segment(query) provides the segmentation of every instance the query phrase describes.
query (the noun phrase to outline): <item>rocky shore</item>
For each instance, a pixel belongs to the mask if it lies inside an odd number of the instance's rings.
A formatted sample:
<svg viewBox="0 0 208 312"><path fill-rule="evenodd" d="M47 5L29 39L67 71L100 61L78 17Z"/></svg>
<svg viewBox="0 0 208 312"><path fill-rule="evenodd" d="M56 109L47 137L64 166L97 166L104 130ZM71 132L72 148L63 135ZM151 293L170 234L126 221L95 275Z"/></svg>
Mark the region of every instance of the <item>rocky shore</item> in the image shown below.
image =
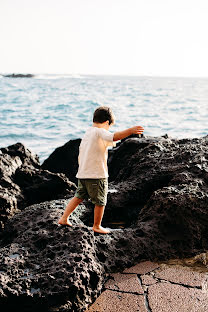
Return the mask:
<svg viewBox="0 0 208 312"><path fill-rule="evenodd" d="M75 176L78 165L77 159L80 140L73 140L58 148L40 165L38 157L20 143L0 149L0 206L1 212L0 298L1 311L19 308L23 311L85 311L96 299L100 294L109 274L121 272L142 261L163 261L173 258L181 258L191 257L204 252L208 249L208 237L207 233L208 223L208 136L200 138L179 140L167 137L147 137L139 138L135 136L121 141L115 148L109 151L109 195L103 222L107 226L117 223L123 225L113 229L109 235L94 236L91 228L94 208L88 200L82 203L71 218L74 228L58 226L57 221L63 211L68 200L74 193L77 182Z"/></svg>
<svg viewBox="0 0 208 312"><path fill-rule="evenodd" d="M31 78L36 77L32 74L22 74L18 73L16 74L15 73L11 74L3 75L3 77L10 78Z"/></svg>

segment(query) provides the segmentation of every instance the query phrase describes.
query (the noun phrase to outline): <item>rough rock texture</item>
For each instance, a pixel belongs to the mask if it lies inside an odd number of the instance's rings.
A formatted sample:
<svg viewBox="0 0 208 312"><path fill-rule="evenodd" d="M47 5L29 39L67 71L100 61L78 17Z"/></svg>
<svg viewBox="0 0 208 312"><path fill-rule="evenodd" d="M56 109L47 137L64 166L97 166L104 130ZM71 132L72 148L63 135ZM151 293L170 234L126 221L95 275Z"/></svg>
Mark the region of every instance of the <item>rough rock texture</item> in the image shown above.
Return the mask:
<svg viewBox="0 0 208 312"><path fill-rule="evenodd" d="M94 236L89 226L92 222L92 207L87 201L72 217L75 226L73 230L65 227L57 227L58 216L63 208L62 200L42 204L29 207L9 221L5 230L2 234L2 247L1 252L3 264L1 298L5 308L11 303L11 298L21 306L24 297L28 306L23 308L29 311L41 304L50 311L66 311L67 307L71 311L82 311L98 295L105 277L104 272L110 273L124 270L143 260L151 261L189 257L208 250L208 237L207 233L208 223L208 136L202 138L177 140L166 137L156 138L129 138L119 143L117 147L109 152L109 187L108 202L103 220L103 224L109 224L113 221L122 221L126 223L126 228L112 230L110 234ZM3 160L12 161L12 169L4 163L8 173L7 177L16 185L17 191L14 195L14 200L21 201L21 197L30 198L30 190L33 184L27 179L31 170L22 168L20 164L21 159L16 156L7 155ZM68 151L72 166L78 154L78 142L67 142L65 146ZM30 276L23 279L24 283L20 283L24 270L30 269L33 262L41 267L37 273L34 268L33 276L37 276L34 283ZM13 260L12 272L8 255L18 253L23 254L23 267L19 266L19 262ZM71 180L75 181L76 170L68 165L60 168L60 173L67 169ZM32 170L31 176L37 179L37 174L52 175L47 170L43 170L43 165L41 169L36 168ZM65 157L66 151L59 153L58 158L54 157L52 164L58 159ZM54 282L46 284L46 280L53 282L53 278L49 279L49 275L55 276ZM35 199L39 191L35 188L34 195ZM149 278L150 287L154 288L154 284ZM59 255L61 245L65 246ZM93 272L89 278L89 269ZM11 248L18 248L15 253ZM73 151L73 144L77 149ZM43 272L41 266L46 267ZM83 277L80 272L85 272ZM59 273L62 279L58 279Z"/></svg>
<svg viewBox="0 0 208 312"><path fill-rule="evenodd" d="M34 203L38 203L44 201L63 197L68 194L70 194L77 188L74 184L68 180L64 174L52 173L47 170L42 170L40 167L38 156L33 154L20 143L18 143L5 148L1 148L0 151L0 229L4 228L4 223L17 212L25 207Z"/></svg>
<svg viewBox="0 0 208 312"><path fill-rule="evenodd" d="M175 140L167 138L146 138L141 139L133 138L127 139L111 152L109 160L110 184L109 188L108 201L103 221L106 225L110 220L125 221L128 228L115 230L113 243L109 244L106 236L97 242L98 254L99 259L106 263L106 268L113 270L119 267L124 268L127 264L126 254L128 255L129 265L144 259L152 260L157 259L179 258L191 256L204 251L208 249L208 238L207 234L208 222L208 167L207 163L208 155L208 136L200 139L193 139Z"/></svg>
<svg viewBox="0 0 208 312"><path fill-rule="evenodd" d="M138 279L136 275L137 274L128 274L114 273L116 274L112 274L110 279L109 279L105 285L105 288L110 290L125 291L128 289L128 291L136 294L142 294L144 293L142 288L140 284L138 283Z"/></svg>
<svg viewBox="0 0 208 312"><path fill-rule="evenodd" d="M156 312L158 311L163 312L176 312L180 311L187 312L208 312L208 298L206 294L202 293L202 291L198 289L193 289L187 288L183 286L177 285L172 284L167 282L163 282L158 285L156 284L149 286L149 304L151 311Z"/></svg>
<svg viewBox="0 0 208 312"><path fill-rule="evenodd" d="M97 299L85 312L107 312L128 311L161 312L186 312L207 312L208 310L208 284L207 273L203 272L200 273L193 270L192 268L180 265L168 265L163 263L157 264L147 261L138 263L135 267L128 269L135 274L123 273L127 270L121 273L110 274L110 278L104 286L104 290ZM134 291L138 289L142 290L140 292Z"/></svg>
<svg viewBox="0 0 208 312"><path fill-rule="evenodd" d="M111 183L110 187L114 189L114 193L109 193L108 200L108 204L105 215L106 218L122 217L133 230L140 231L140 236L145 238L145 243L155 248L155 256L166 253L167 257L171 252L173 256L184 256L207 249L208 245L208 238L207 234L208 218L207 208L208 204L208 136L200 139L189 139L177 140L161 138L156 139L128 139L116 149L114 151L109 163L109 172L111 172ZM145 145L149 140L149 145Z"/></svg>
<svg viewBox="0 0 208 312"><path fill-rule="evenodd" d="M40 166L39 162L39 158L38 156L34 154L22 144L20 143L16 143L16 144L8 146L8 147L0 149L2 153L10 156L16 158L14 157L19 157L22 162L23 165L31 167L39 168Z"/></svg>
<svg viewBox="0 0 208 312"><path fill-rule="evenodd" d="M177 266L173 266L175 267L164 268L160 271L156 272L155 275L156 278L166 280L175 283L192 286L193 287L200 287L202 284L204 280L204 273L195 272L190 270L191 269L187 267Z"/></svg>
<svg viewBox="0 0 208 312"><path fill-rule="evenodd" d="M207 164L208 146L208 136L200 139L190 139L178 140L159 138L138 139L134 138L125 140L118 148L114 149L109 160L110 181L117 192L109 194L109 207L118 212L123 214L125 219L128 215L128 222L131 223L137 219L138 214L141 210L139 222L142 214L144 218L155 218L155 210L159 209L156 214L173 213L179 207L182 214L181 209L188 209L183 207L185 201L187 207L189 204L198 206L201 203L205 208L207 201L207 190L208 168ZM167 211L170 205L173 212ZM145 206L147 205L152 206L151 210ZM173 229L176 222L181 223L177 220L172 225ZM178 223L176 228L180 228ZM156 208L157 204L161 207Z"/></svg>
<svg viewBox="0 0 208 312"><path fill-rule="evenodd" d="M146 308L144 303L143 296L130 293L122 293L115 291L105 290L99 297L96 301L86 312L125 312L129 311L134 312L147 312Z"/></svg>
<svg viewBox="0 0 208 312"><path fill-rule="evenodd" d="M56 200L58 201L46 202L28 207L23 211L12 218L7 224L1 242L2 247L0 257L0 301L1 311L17 310L17 306L22 311L81 311L87 307L97 296L100 292L104 281L104 271L102 266L97 259L94 244L94 236L92 231L80 221L79 217L82 211L86 208L83 206L77 209L72 218L73 228L60 226L57 223L67 202L66 200ZM79 226L75 225L78 221Z"/></svg>
<svg viewBox="0 0 208 312"><path fill-rule="evenodd" d="M135 266L128 268L126 268L123 272L123 273L136 274L145 274L150 272L158 268L160 264L149 261L142 261L144 262L140 262L140 263L135 265Z"/></svg>
<svg viewBox="0 0 208 312"><path fill-rule="evenodd" d="M55 173L64 173L69 179L71 181L76 183L77 181L76 176L75 178L78 168L78 162L79 144L80 146L81 139L77 139L75 140L71 140L62 146L55 149L53 153L45 160L41 166L42 169L47 169Z"/></svg>

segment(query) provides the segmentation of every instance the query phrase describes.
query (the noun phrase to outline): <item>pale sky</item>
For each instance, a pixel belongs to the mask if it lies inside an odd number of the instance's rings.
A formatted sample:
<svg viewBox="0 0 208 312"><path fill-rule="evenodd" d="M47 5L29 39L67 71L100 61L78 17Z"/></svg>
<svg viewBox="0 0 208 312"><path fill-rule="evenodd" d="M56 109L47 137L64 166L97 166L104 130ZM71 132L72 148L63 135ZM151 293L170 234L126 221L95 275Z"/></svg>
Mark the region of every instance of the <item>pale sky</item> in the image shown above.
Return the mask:
<svg viewBox="0 0 208 312"><path fill-rule="evenodd" d="M26 73L94 74L119 75L176 76L208 77L208 0L0 0L0 73L11 73L15 72Z"/></svg>

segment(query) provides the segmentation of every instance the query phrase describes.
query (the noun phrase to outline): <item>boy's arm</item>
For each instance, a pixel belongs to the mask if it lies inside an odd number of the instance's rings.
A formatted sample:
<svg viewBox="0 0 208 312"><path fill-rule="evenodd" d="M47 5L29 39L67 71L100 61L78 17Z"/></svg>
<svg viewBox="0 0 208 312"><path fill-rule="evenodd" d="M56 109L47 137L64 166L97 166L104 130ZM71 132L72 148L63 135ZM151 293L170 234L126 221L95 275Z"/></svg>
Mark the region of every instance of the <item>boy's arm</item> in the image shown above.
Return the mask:
<svg viewBox="0 0 208 312"><path fill-rule="evenodd" d="M117 132L115 132L113 137L113 141L117 141L127 137L131 135L132 134L139 134L143 133L144 129L142 126L135 126L130 128L129 128L125 130Z"/></svg>

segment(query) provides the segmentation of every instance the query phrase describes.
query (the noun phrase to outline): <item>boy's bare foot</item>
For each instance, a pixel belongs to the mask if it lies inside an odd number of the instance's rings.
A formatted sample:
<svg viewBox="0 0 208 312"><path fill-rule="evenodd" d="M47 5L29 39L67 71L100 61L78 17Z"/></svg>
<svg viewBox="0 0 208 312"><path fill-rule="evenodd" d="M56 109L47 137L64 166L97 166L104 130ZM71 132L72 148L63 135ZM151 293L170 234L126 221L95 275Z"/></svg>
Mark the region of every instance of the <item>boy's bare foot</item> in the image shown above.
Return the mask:
<svg viewBox="0 0 208 312"><path fill-rule="evenodd" d="M58 222L58 224L63 225L72 226L72 224L68 219L64 219L60 218Z"/></svg>
<svg viewBox="0 0 208 312"><path fill-rule="evenodd" d="M97 227L93 226L93 231L97 233L103 234L107 234L111 232L110 231L106 229L101 226Z"/></svg>

